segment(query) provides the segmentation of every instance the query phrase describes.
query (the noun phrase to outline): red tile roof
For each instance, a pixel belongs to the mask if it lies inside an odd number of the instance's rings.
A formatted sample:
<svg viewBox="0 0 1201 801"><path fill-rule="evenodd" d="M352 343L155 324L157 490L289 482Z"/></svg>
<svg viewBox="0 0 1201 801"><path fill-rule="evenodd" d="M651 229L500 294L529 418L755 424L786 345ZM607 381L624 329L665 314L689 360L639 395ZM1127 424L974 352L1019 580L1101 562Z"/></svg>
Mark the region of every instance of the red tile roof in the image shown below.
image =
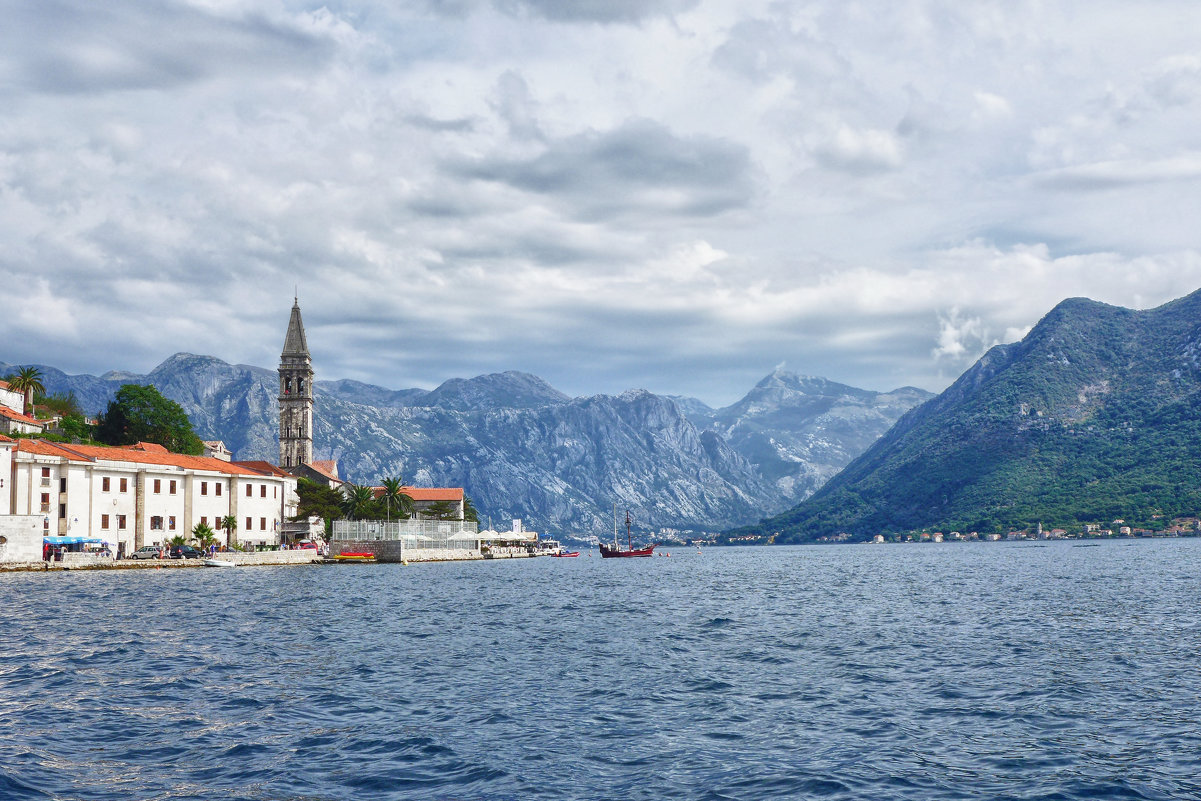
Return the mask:
<svg viewBox="0 0 1201 801"><path fill-rule="evenodd" d="M16 452L61 457L80 462L110 461L165 466L222 473L230 475L265 475L263 471L210 457L182 455L163 451L138 449L134 447L120 447L65 444L36 439L20 440Z"/></svg>
<svg viewBox="0 0 1201 801"><path fill-rule="evenodd" d="M130 450L158 453L169 453L168 449L164 446L157 443L139 442L135 444L125 447Z"/></svg>
<svg viewBox="0 0 1201 801"><path fill-rule="evenodd" d="M318 473L335 482L340 484L344 482L337 476L336 461L316 461L308 463L308 467Z"/></svg>
<svg viewBox="0 0 1201 801"><path fill-rule="evenodd" d="M14 411L5 406L0 405L0 415L16 421L28 424L34 424L40 426L44 426L44 422Z"/></svg>
<svg viewBox="0 0 1201 801"><path fill-rule="evenodd" d="M236 461L231 463L245 467L260 473L284 477L295 477L270 462L257 460L252 460L248 461Z"/></svg>
<svg viewBox="0 0 1201 801"><path fill-rule="evenodd" d="M0 442L14 442L17 441L13 439L2 434L0 434Z"/></svg>
<svg viewBox="0 0 1201 801"><path fill-rule="evenodd" d="M455 502L462 501L464 497L464 488L420 488L405 486L400 489L414 501L427 501L431 502L442 501L451 501ZM371 487L376 498L382 497L384 491L384 487Z"/></svg>

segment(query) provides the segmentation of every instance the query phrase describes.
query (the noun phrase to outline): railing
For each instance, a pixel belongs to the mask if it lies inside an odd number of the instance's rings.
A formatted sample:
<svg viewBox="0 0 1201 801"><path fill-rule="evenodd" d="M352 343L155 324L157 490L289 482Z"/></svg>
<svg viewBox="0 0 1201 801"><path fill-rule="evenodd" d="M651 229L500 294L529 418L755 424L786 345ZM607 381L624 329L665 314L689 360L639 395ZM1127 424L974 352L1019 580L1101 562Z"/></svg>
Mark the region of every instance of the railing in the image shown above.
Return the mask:
<svg viewBox="0 0 1201 801"><path fill-rule="evenodd" d="M333 540L383 541L401 541L405 548L442 550L451 549L477 550L479 545L478 524L470 521L450 521L405 519L396 521L361 520L357 521L337 520L333 522Z"/></svg>

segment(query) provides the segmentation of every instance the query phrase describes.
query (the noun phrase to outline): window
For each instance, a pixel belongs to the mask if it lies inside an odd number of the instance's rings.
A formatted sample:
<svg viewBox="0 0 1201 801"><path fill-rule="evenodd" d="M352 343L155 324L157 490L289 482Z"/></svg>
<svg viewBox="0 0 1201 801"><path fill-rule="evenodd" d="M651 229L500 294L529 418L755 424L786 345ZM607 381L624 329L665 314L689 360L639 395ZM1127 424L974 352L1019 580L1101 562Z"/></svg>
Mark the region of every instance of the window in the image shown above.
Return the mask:
<svg viewBox="0 0 1201 801"><path fill-rule="evenodd" d="M265 498L266 498L267 485L261 485L261 488L260 497Z"/></svg>
<svg viewBox="0 0 1201 801"><path fill-rule="evenodd" d="M117 528L120 530L125 530L127 526L126 525L127 516L122 514L123 515L117 515Z"/></svg>
<svg viewBox="0 0 1201 801"><path fill-rule="evenodd" d="M266 530L266 519L267 518L264 517L260 518L260 529L264 531Z"/></svg>
<svg viewBox="0 0 1201 801"><path fill-rule="evenodd" d="M252 497L252 485L248 484L246 486L246 497Z"/></svg>
<svg viewBox="0 0 1201 801"><path fill-rule="evenodd" d="M123 477L124 478L120 478L120 492L125 494L128 490L128 479Z"/></svg>
<svg viewBox="0 0 1201 801"><path fill-rule="evenodd" d="M49 499L50 497L49 493L41 493L40 498L40 511L44 513L49 512L50 507L50 503Z"/></svg>
<svg viewBox="0 0 1201 801"><path fill-rule="evenodd" d="M176 480L169 480L169 494L173 495L177 493L177 484Z"/></svg>
<svg viewBox="0 0 1201 801"><path fill-rule="evenodd" d="M222 490L223 486L222 482L215 482L215 494L218 496L222 496Z"/></svg>
<svg viewBox="0 0 1201 801"><path fill-rule="evenodd" d="M67 477L61 477L59 481L60 483L60 492L67 492Z"/></svg>
<svg viewBox="0 0 1201 801"><path fill-rule="evenodd" d="M168 528L172 531L176 530L176 516L169 516L168 521Z"/></svg>
<svg viewBox="0 0 1201 801"><path fill-rule="evenodd" d="M103 492L107 492L111 491L111 479L108 477L103 477L101 484L102 484L101 488Z"/></svg>
<svg viewBox="0 0 1201 801"><path fill-rule="evenodd" d="M101 514L101 529L109 530L110 524L110 518L108 514Z"/></svg>
<svg viewBox="0 0 1201 801"><path fill-rule="evenodd" d="M276 487L273 487L273 498L278 499L278 486L274 486Z"/></svg>
<svg viewBox="0 0 1201 801"><path fill-rule="evenodd" d="M207 516L202 516L200 520L201 525L207 526Z"/></svg>
<svg viewBox="0 0 1201 801"><path fill-rule="evenodd" d="M150 530L163 530L163 516L152 516L150 519Z"/></svg>
<svg viewBox="0 0 1201 801"><path fill-rule="evenodd" d="M253 530L252 517L248 516L246 518L246 529L248 532Z"/></svg>
<svg viewBox="0 0 1201 801"><path fill-rule="evenodd" d="M41 470L41 478L50 478L50 468L44 466Z"/></svg>
<svg viewBox="0 0 1201 801"><path fill-rule="evenodd" d="M161 491L161 479L154 479L153 484L153 492L158 495Z"/></svg>
<svg viewBox="0 0 1201 801"><path fill-rule="evenodd" d="M208 495L208 481L201 481L201 490L200 495Z"/></svg>

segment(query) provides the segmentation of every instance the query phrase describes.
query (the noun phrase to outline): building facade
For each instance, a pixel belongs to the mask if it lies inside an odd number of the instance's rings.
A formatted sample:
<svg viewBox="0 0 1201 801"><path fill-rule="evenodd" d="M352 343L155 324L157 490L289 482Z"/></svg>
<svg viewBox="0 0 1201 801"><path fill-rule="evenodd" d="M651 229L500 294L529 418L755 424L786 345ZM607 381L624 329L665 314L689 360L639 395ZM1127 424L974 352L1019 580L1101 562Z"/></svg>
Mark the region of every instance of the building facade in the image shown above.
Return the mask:
<svg viewBox="0 0 1201 801"><path fill-rule="evenodd" d="M279 367L279 431L280 453L279 466L285 470L313 462L313 371L298 302L294 300Z"/></svg>
<svg viewBox="0 0 1201 801"><path fill-rule="evenodd" d="M194 527L203 522L217 533L219 542L264 545L278 544L283 521L297 512L296 479L276 469L212 458L174 454L157 445L143 443L126 447L71 445L34 439L18 441L12 450L9 477L11 514L41 516L44 536L83 536L103 539L115 555L128 554L144 545L161 545L178 535L190 538ZM232 530L224 525L230 515L237 523Z"/></svg>

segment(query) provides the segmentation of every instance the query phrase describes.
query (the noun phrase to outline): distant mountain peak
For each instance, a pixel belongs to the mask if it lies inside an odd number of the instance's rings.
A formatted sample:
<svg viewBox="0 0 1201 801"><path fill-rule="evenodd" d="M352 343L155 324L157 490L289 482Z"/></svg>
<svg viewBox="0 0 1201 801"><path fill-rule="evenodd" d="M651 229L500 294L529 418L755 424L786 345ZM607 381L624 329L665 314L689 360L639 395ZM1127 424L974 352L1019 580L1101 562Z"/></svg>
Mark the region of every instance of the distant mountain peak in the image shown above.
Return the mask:
<svg viewBox="0 0 1201 801"><path fill-rule="evenodd" d="M1201 292L1153 309L1137 311L1081 298L1066 299L1046 314L1020 342L993 347L940 395L913 410L811 498L754 528L779 534L779 542L847 534L858 538L922 530L997 532L1006 527L1024 528L1040 522L1066 526L1121 517L1186 517L1201 513L1194 478L1201 469L1201 455L1194 446L1201 438L1201 369L1193 369L1193 356L1201 350Z"/></svg>

